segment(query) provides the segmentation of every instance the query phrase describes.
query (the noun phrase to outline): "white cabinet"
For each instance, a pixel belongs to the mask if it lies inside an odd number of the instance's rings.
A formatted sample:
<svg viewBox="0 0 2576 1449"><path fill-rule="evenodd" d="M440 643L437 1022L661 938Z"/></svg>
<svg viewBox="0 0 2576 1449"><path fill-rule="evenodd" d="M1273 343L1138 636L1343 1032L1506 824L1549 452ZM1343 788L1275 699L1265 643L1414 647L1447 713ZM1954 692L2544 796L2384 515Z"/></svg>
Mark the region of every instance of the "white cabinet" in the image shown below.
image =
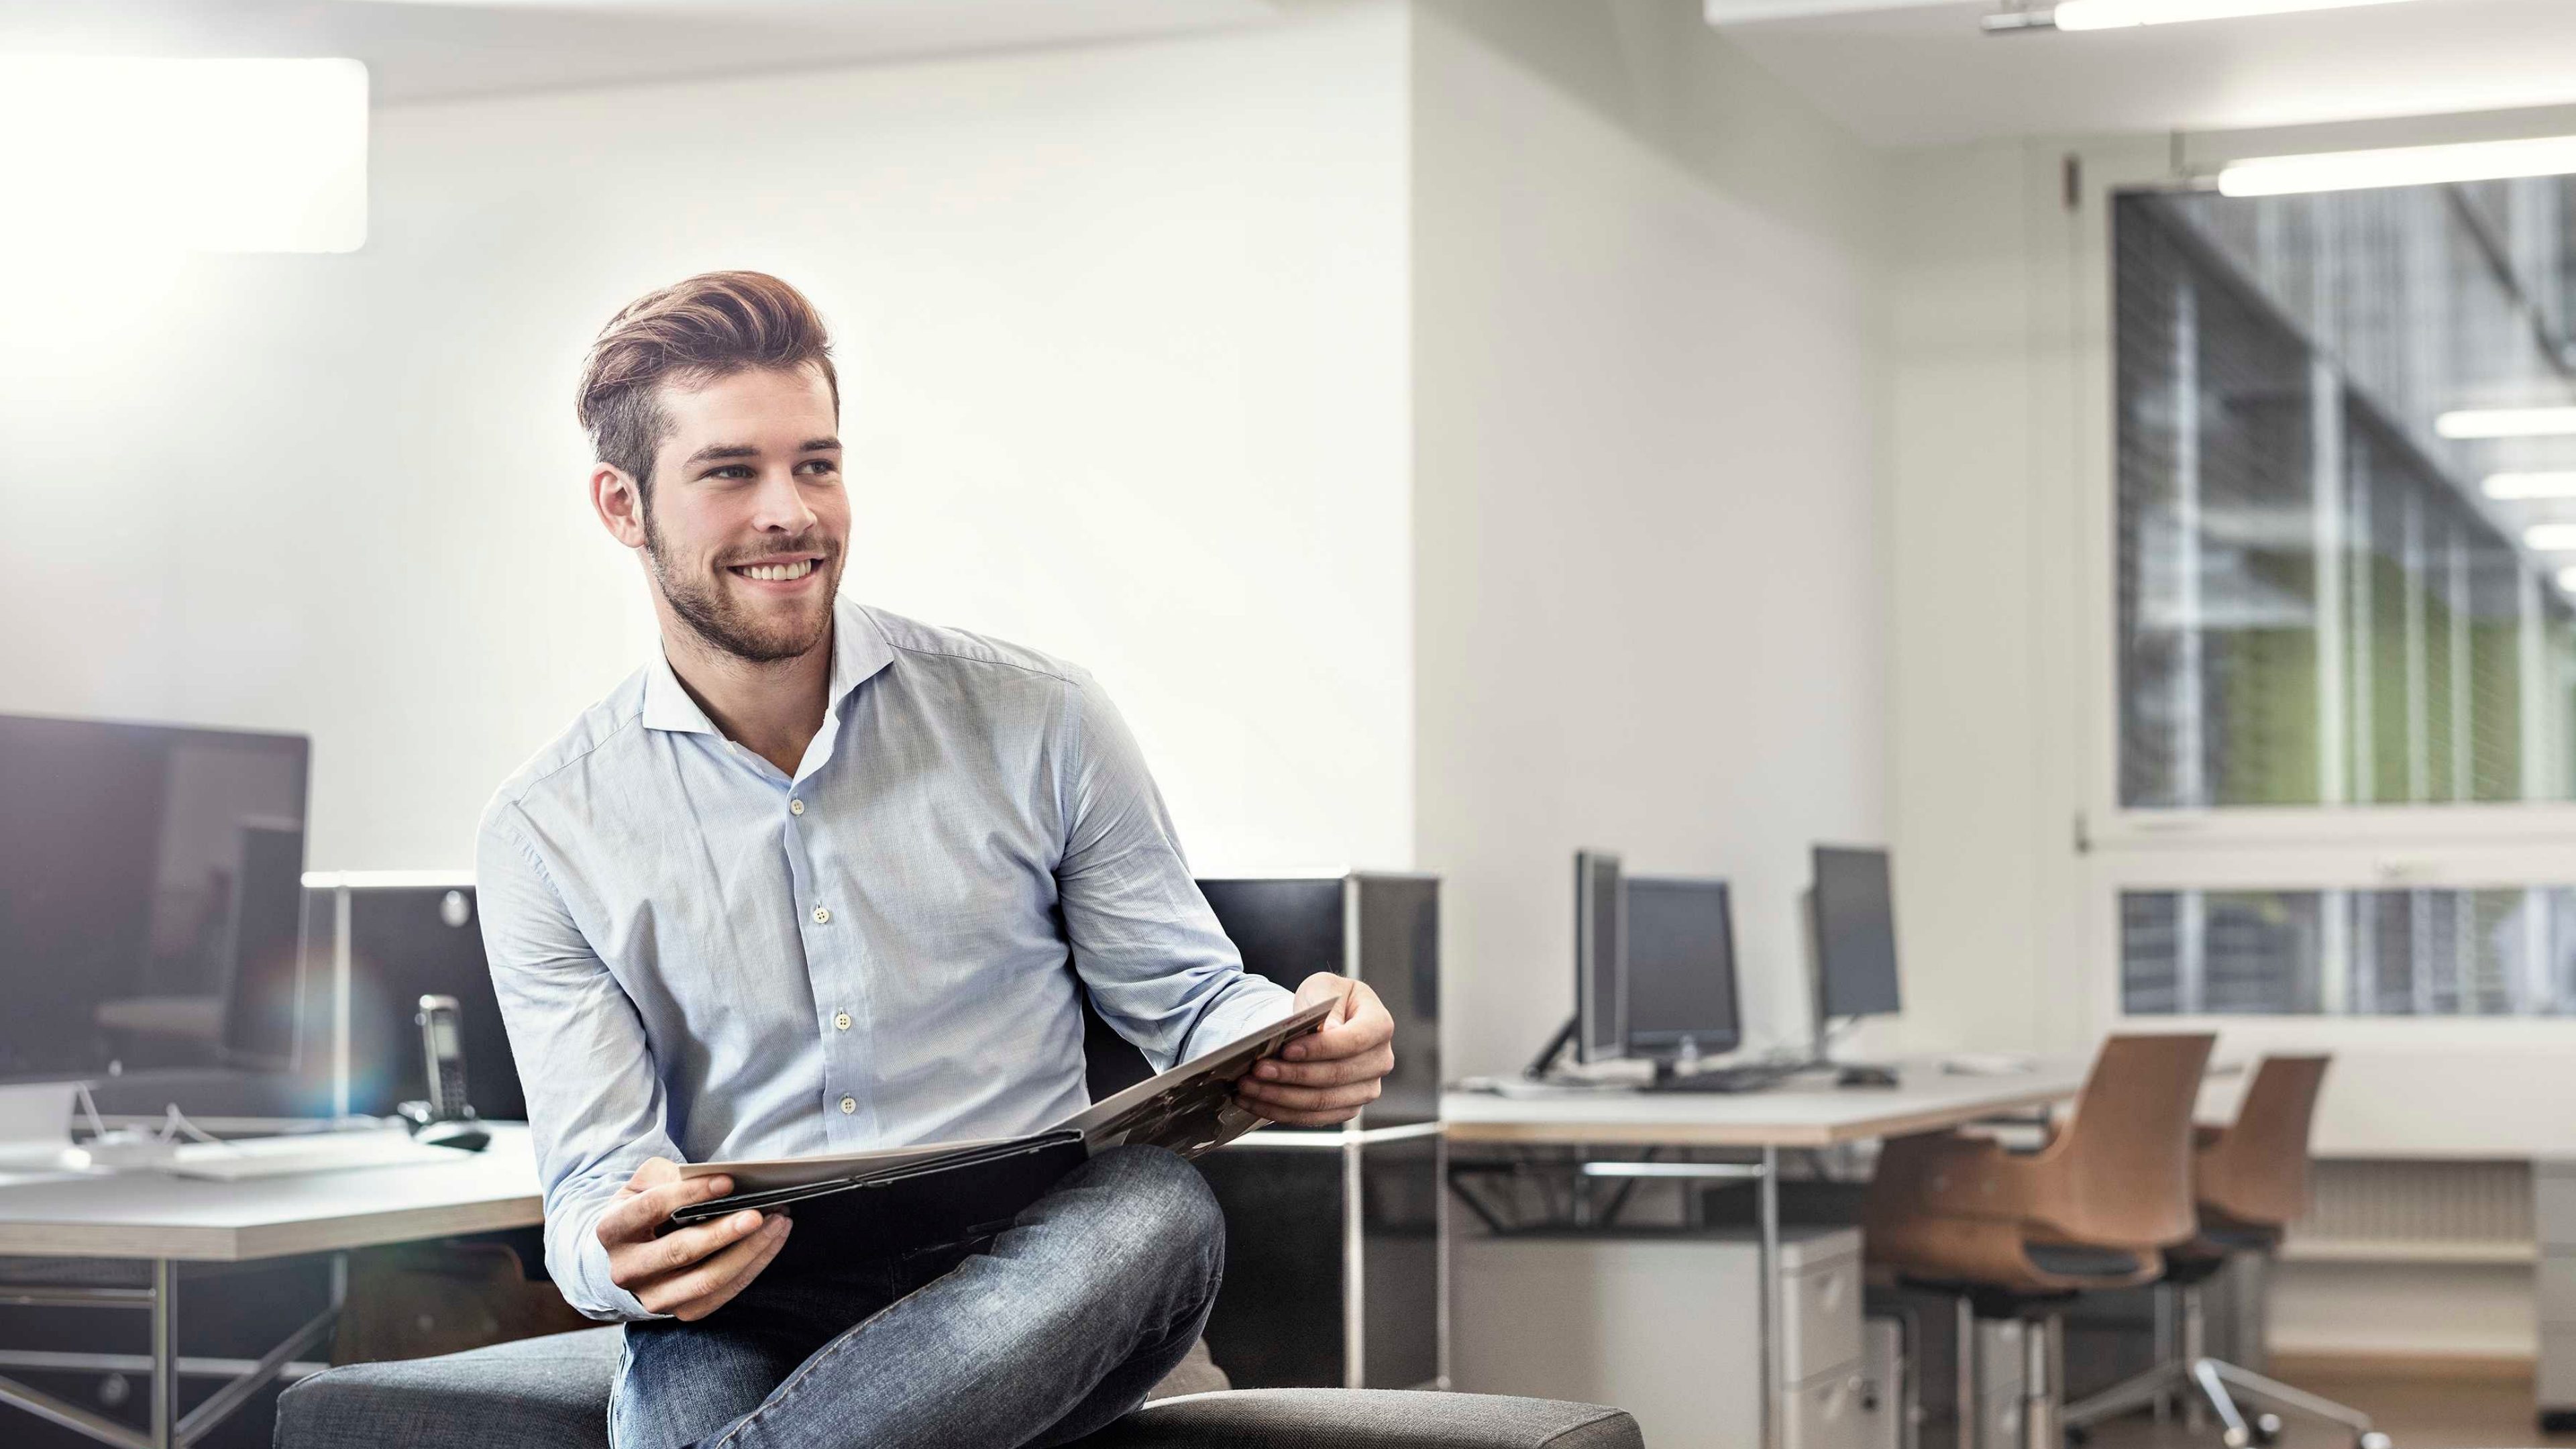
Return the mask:
<svg viewBox="0 0 2576 1449"><path fill-rule="evenodd" d="M1462 1390L1542 1396L1613 1405L1631 1412L1654 1449L1744 1449L1759 1442L1759 1310L1756 1244L1747 1233L1460 1236L1452 1243L1452 1383ZM1853 1228L1785 1228L1781 1256L1781 1449L1865 1449L1877 1439L1864 1385L1860 1236Z"/></svg>
<svg viewBox="0 0 2576 1449"><path fill-rule="evenodd" d="M2540 1428L2553 1431L2576 1429L2576 1159L2535 1161L2533 1172L2537 1242L2536 1281L2539 1335L2535 1385Z"/></svg>

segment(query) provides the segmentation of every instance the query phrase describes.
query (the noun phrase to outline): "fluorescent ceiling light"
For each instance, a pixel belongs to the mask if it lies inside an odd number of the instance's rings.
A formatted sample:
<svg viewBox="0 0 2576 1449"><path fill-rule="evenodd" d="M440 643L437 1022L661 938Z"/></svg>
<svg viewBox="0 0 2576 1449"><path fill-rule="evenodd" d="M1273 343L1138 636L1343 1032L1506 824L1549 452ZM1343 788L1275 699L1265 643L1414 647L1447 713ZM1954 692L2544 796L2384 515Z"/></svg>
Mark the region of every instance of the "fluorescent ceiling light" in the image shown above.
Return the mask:
<svg viewBox="0 0 2576 1449"><path fill-rule="evenodd" d="M2557 584L2562 591L2576 593L2576 566L2559 570L2556 576Z"/></svg>
<svg viewBox="0 0 2576 1449"><path fill-rule="evenodd" d="M367 76L363 63L348 59L168 59L16 54L0 56L0 136L42 139L0 146L0 195L9 198L10 223L0 234L0 251L152 245L179 252L347 252L363 243L366 228Z"/></svg>
<svg viewBox="0 0 2576 1449"><path fill-rule="evenodd" d="M2082 31L2337 9L2402 2L2398 0L2060 0L2053 12L2055 28L2066 31Z"/></svg>
<svg viewBox="0 0 2576 1449"><path fill-rule="evenodd" d="M2576 173L2576 135L2525 139L2256 158L2227 164L2219 172L2218 189L2228 196L2258 196L2486 180Z"/></svg>
<svg viewBox="0 0 2576 1449"><path fill-rule="evenodd" d="M2524 536L2526 545L2533 550L2547 552L2576 551L2576 524L2565 523L2538 524L2527 529Z"/></svg>
<svg viewBox="0 0 2576 1449"><path fill-rule="evenodd" d="M2489 439L2544 436L2576 435L2576 407L2543 407L2535 408L2458 410L2441 414L2436 421L2436 432L2445 439Z"/></svg>
<svg viewBox="0 0 2576 1449"><path fill-rule="evenodd" d="M2481 488L2487 498L2500 501L2576 498L2576 472L2534 472L2530 473L2497 473L2485 479Z"/></svg>

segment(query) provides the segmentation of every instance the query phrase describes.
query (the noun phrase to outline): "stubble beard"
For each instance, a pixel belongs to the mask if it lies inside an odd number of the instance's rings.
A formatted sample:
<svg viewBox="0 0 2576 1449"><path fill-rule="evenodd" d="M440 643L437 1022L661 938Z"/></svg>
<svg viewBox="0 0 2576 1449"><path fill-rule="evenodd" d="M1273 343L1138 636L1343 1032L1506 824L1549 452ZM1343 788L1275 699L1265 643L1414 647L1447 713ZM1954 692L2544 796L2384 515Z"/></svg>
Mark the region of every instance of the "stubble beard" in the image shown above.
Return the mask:
<svg viewBox="0 0 2576 1449"><path fill-rule="evenodd" d="M775 623L753 617L728 591L720 574L721 562L710 563L705 578L688 578L672 566L648 505L645 522L647 560L661 593L676 615L707 645L752 663L768 663L801 657L822 644L829 632L842 559L839 550L818 538L801 538L774 553L821 552L816 568L826 576L807 615Z"/></svg>

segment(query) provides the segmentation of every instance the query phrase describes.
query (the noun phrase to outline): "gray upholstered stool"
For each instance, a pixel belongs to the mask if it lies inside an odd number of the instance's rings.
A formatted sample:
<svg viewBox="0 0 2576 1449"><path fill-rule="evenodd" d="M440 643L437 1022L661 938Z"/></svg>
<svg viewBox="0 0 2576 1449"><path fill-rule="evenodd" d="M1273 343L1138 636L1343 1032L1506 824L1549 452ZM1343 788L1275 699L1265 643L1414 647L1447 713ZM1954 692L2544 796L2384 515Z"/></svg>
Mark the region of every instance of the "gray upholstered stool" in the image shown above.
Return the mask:
<svg viewBox="0 0 2576 1449"><path fill-rule="evenodd" d="M514 1342L438 1358L347 1366L320 1374L289 1389L279 1400L276 1449L525 1449L606 1449L606 1401L619 1356L619 1330L606 1328ZM1543 1449L1643 1449L1631 1416L1615 1409L1534 1399L1466 1394L1290 1389L1195 1394L1151 1403L1085 1443L1095 1449Z"/></svg>

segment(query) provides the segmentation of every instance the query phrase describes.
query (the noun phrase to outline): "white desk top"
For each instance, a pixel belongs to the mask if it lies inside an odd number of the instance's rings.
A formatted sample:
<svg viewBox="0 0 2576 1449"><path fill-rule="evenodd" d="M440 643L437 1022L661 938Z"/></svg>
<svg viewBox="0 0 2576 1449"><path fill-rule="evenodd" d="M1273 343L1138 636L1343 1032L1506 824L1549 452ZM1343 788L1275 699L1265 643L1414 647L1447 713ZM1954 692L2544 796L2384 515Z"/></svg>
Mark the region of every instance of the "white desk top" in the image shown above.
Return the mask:
<svg viewBox="0 0 2576 1449"><path fill-rule="evenodd" d="M1996 1076L1950 1075L1933 1066L1905 1065L1897 1088L1837 1088L1827 1076L1802 1077L1774 1089L1732 1094L1612 1091L1570 1096L1522 1097L1451 1091L1441 1098L1445 1132L1450 1141L1756 1147L1817 1147L1947 1128L1986 1116L2047 1106L2076 1096L2088 1066L2087 1062L2040 1060L2025 1072Z"/></svg>
<svg viewBox="0 0 2576 1449"><path fill-rule="evenodd" d="M0 1187L0 1255L61 1256L227 1261L269 1258L532 1225L542 1221L540 1192L527 1128L495 1124L490 1147L450 1164L352 1169L227 1182L179 1178L157 1173L10 1175Z"/></svg>

